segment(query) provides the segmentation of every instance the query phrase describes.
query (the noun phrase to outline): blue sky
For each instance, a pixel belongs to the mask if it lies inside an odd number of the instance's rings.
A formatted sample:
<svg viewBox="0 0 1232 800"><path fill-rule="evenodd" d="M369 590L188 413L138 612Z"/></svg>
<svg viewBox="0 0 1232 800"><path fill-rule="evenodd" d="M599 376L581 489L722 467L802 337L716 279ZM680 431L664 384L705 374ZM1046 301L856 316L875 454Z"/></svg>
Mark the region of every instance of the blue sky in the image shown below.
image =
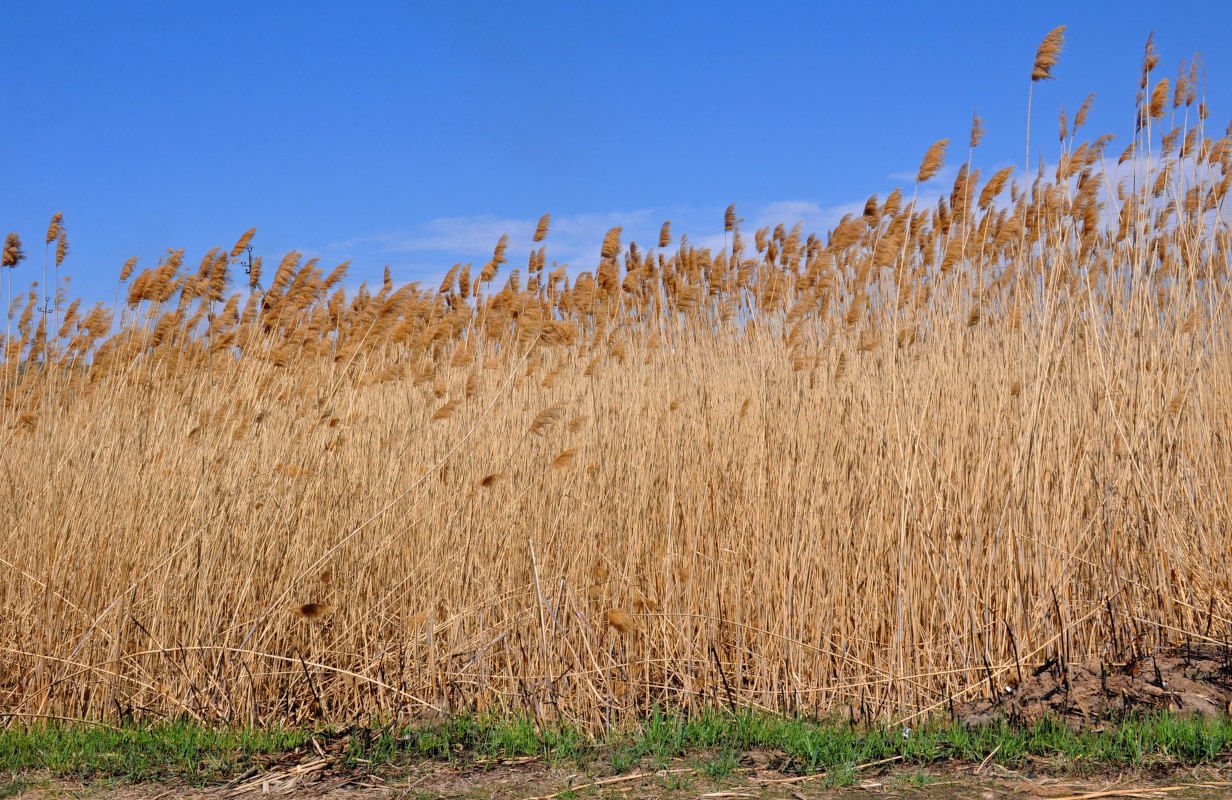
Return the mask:
<svg viewBox="0 0 1232 800"><path fill-rule="evenodd" d="M975 158L983 170L1024 161L1028 78L1037 43L1055 25L1068 24L1067 45L1051 81L1036 85L1032 142L1050 159L1057 153L1057 115L1063 103L1072 115L1089 91L1098 92L1086 134L1118 133L1109 153L1119 153L1129 135L1142 47L1152 28L1162 61L1157 76L1174 76L1179 60L1200 51L1206 62L1210 133L1221 136L1232 111L1232 2L1192 2L1174 12L1157 3L650 3L13 2L5 3L5 50L0 66L1 229L20 233L31 256L14 277L15 289L42 274L42 237L52 212L63 211L72 246L63 271L73 277L72 295L110 300L121 263L131 255L152 266L168 247L185 248L190 263L256 225L255 251L272 261L293 247L330 265L352 258L354 279L378 280L386 262L399 281L435 279L455 261L485 261L501 232L511 233L511 266L522 265L538 215L554 213L548 256L580 267L593 265L605 229L624 224L626 239L652 244L662 219L703 245L722 235L722 209L734 202L748 229L763 222L803 222L820 232L871 194L906 189L927 146L940 137L953 139L946 176L965 159L971 113L978 108L989 131Z"/></svg>

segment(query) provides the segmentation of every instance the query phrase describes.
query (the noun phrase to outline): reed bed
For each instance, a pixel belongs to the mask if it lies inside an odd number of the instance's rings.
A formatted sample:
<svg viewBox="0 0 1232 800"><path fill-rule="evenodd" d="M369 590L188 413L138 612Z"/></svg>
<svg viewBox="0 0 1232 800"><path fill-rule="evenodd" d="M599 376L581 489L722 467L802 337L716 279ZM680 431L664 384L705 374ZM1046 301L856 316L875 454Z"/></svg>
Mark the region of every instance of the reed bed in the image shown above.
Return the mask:
<svg viewBox="0 0 1232 800"><path fill-rule="evenodd" d="M1106 152L1112 137L1078 141L1090 103L1062 125L1060 152L1047 167L979 174L979 117L951 191L925 206L917 186L879 198L822 235L780 225L747 235L733 208L724 219L730 243L719 253L678 242L666 223L655 247L638 247L611 230L593 271L549 266L545 248L511 269L504 238L487 264L455 266L440 285L349 286L344 273L290 252L272 269L231 274L253 233L189 266L180 250L146 270L125 264L113 308L55 301L55 314L40 314L38 288L14 298L4 350L0 437L8 477L0 486L0 715L9 719L179 716L232 725L477 712L528 713L600 729L662 707L729 706L872 719L942 713L954 702L1008 690L1025 665L1098 656L1110 662L1177 641L1220 641L1231 635L1232 344L1229 340L1229 190L1232 138L1210 132L1195 67L1158 82L1149 44L1136 123L1120 158ZM1040 47L1031 82L1049 77L1062 43L1060 28ZM46 236L58 269L69 248L60 217ZM937 174L950 146L928 148L919 179ZM14 234L3 251L10 279L26 256ZM547 215L534 239L551 247Z"/></svg>

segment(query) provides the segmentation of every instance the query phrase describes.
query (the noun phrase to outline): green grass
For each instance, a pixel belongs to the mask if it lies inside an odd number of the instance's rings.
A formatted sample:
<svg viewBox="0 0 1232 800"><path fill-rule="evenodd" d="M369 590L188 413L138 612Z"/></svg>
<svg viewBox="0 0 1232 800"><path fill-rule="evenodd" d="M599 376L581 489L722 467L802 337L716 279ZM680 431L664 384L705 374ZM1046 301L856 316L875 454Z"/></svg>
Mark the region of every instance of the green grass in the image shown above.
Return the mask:
<svg viewBox="0 0 1232 800"><path fill-rule="evenodd" d="M1076 732L1051 719L1024 728L1002 723L978 729L947 722L935 722L907 732L891 727L855 728L844 723L785 718L759 713L711 712L689 716L656 712L639 724L595 739L568 725L540 726L529 720L461 717L439 724L401 728L391 725L354 728L342 756L344 764L378 770L425 759L484 764L496 759L539 756L549 763L613 773L693 764L700 776L717 781L727 780L739 769L742 755L757 748L767 754L771 766L787 773L827 773L827 784L842 785L856 780L858 766L897 757L902 781L928 780L922 768L952 760L978 762L993 754L990 762L1014 769L1029 761L1059 771L1086 773L1097 770L1220 763L1230 758L1232 718L1206 719L1165 713L1121 719L1096 730ZM118 728L50 723L0 730L0 797L36 776L131 783L176 780L200 786L227 780L260 763L262 757L306 746L313 735L324 743L339 734L332 730L210 729L179 722L145 726L133 724Z"/></svg>
<svg viewBox="0 0 1232 800"><path fill-rule="evenodd" d="M312 731L279 729L241 730L212 729L186 723L178 722L148 726L129 725L118 729L84 725L38 724L25 729L0 729L0 776L33 772L48 773L56 777L88 779L104 778L133 783L176 778L203 784L234 776L248 767L257 756L288 751L307 742Z"/></svg>

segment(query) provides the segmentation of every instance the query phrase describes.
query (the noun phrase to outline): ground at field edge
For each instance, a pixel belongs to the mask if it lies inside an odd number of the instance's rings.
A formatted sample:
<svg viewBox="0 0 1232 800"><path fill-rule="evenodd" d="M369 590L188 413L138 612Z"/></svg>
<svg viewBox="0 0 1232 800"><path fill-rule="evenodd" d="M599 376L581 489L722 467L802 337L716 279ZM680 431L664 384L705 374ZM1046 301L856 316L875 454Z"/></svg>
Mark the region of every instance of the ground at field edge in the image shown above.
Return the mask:
<svg viewBox="0 0 1232 800"><path fill-rule="evenodd" d="M562 766L549 766L537 759L509 759L460 767L429 761L381 772L319 770L295 774L275 772L215 786L197 787L174 783L75 782L33 774L0 776L0 798L116 798L120 800L184 800L188 798L259 798L269 796L347 800L375 800L383 798L474 800L572 800L576 798L648 799L703 798L710 800L813 800L876 797L922 800L1001 800L1007 798L1090 800L1107 797L1171 798L1202 800L1232 796L1232 765L1142 772L1106 771L1078 776L1053 776L1029 769L1010 770L995 764L952 763L926 768L885 765L848 776L849 785L836 786L826 775L787 775L768 768L769 755L753 751L741 758L741 765L719 779L706 774L706 766L681 760L662 769L643 769L615 775L593 776Z"/></svg>

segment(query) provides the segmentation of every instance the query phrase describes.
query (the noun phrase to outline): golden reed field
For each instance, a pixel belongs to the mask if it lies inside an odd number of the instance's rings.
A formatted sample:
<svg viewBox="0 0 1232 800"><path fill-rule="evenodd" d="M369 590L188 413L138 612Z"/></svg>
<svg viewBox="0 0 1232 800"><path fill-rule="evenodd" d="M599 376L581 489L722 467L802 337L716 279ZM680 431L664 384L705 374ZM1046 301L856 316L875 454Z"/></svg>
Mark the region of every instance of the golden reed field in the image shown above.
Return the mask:
<svg viewBox="0 0 1232 800"><path fill-rule="evenodd" d="M913 718L1010 687L1020 669L1054 658L1116 660L1179 642L1225 641L1232 633L1228 554L1232 534L1232 371L1229 198L1232 138L1208 120L1196 65L1162 79L1148 43L1137 117L1117 137L1082 138L1090 100L1061 125L1061 144L1044 136L1049 162L980 173L978 116L968 139L928 146L915 185L882 197L820 235L782 226L747 232L729 208L722 251L694 247L664 224L659 241L635 246L612 229L592 272L550 266L550 217L543 216L527 264L511 264L503 238L489 263L454 267L439 285L348 286L345 271L292 252L245 275L232 262L254 233L191 264L178 249L155 266L123 265L113 308L62 301L44 318L35 288L11 298L0 416L0 708L7 719L186 716L209 724L432 717L456 713L532 714L598 729L661 708L732 706L869 719ZM29 283L38 266L11 233L2 278ZM917 186L964 157L951 191L924 204ZM1030 83L1048 77L1064 42L1059 28L1039 48ZM59 216L42 243L58 265L68 249Z"/></svg>

